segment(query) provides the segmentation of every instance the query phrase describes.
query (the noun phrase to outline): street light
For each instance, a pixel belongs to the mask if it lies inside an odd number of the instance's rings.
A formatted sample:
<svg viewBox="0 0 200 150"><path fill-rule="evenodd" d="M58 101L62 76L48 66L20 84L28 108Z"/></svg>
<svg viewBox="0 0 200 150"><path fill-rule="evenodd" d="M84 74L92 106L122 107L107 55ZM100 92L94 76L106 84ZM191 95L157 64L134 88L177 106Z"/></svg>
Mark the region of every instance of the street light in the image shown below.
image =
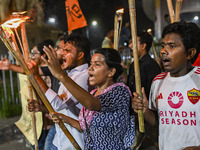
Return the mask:
<svg viewBox="0 0 200 150"><path fill-rule="evenodd" d="M199 18L198 16L195 16L194 19L195 20L197 21Z"/></svg>
<svg viewBox="0 0 200 150"><path fill-rule="evenodd" d="M55 18L54 17L50 17L48 20L49 23L54 24L55 22Z"/></svg>
<svg viewBox="0 0 200 150"><path fill-rule="evenodd" d="M97 21L93 20L95 21L92 21L92 25L95 26L97 25Z"/></svg>

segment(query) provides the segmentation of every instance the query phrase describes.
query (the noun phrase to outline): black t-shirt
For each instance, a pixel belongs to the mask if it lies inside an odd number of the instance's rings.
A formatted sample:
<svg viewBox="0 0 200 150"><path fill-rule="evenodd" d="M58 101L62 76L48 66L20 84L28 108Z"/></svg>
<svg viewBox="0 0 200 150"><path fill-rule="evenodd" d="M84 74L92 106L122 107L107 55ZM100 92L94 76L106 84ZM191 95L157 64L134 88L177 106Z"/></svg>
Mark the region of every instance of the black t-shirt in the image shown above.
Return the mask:
<svg viewBox="0 0 200 150"><path fill-rule="evenodd" d="M145 54L139 61L140 72L141 82L141 86L144 87L147 98L149 97L149 95L151 84L155 76L161 72L161 70L159 66L156 61L152 58L151 57L149 54ZM127 81L127 84L130 89L132 93L136 91L135 82L134 64L134 62L132 62L129 69L129 73Z"/></svg>

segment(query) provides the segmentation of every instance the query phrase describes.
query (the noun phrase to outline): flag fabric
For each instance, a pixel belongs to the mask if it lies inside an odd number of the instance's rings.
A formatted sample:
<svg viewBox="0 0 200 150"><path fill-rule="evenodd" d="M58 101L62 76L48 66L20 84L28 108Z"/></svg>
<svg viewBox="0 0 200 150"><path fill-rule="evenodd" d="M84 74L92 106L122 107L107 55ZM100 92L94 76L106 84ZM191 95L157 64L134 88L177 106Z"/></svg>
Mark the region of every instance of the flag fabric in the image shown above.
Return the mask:
<svg viewBox="0 0 200 150"><path fill-rule="evenodd" d="M67 17L68 27L68 31L70 31L80 28L87 26L87 23L85 18L81 10L79 5L78 0L66 0L65 3Z"/></svg>

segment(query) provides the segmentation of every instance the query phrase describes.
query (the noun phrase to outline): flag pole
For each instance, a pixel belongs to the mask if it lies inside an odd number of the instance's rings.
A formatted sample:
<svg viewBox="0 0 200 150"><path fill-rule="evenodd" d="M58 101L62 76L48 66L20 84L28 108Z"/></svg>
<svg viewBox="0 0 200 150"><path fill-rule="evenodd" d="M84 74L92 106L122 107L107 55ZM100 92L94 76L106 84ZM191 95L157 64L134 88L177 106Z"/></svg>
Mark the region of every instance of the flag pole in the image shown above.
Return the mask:
<svg viewBox="0 0 200 150"><path fill-rule="evenodd" d="M136 40L137 35L136 20L136 13L135 4L135 0L128 0L129 4L130 21L131 23L131 31L133 46L134 65L135 79L136 92L140 95L140 96L142 100L141 84L140 73L139 62L137 50L137 38ZM144 123L144 118L142 110L139 110L138 113L139 129L140 132L143 133L145 132Z"/></svg>

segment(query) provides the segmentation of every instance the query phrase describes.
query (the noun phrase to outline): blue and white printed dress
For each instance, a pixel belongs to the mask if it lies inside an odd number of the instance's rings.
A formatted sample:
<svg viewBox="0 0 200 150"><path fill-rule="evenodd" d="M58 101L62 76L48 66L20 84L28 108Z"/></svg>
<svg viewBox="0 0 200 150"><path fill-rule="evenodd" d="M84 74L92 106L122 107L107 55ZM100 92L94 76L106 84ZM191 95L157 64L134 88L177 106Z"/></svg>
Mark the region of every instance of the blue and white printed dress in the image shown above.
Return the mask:
<svg viewBox="0 0 200 150"><path fill-rule="evenodd" d="M97 96L101 102L102 108L100 112L94 111L90 111L84 107L81 109L79 116L79 120L81 127L84 131L85 139L85 149L90 150L104 150L102 149L111 150L118 150L129 149L135 138L135 123L134 116L130 114L130 104L131 94L129 88L123 83L116 83L105 89L102 93ZM97 91L96 90L91 91L91 94L93 94Z"/></svg>

